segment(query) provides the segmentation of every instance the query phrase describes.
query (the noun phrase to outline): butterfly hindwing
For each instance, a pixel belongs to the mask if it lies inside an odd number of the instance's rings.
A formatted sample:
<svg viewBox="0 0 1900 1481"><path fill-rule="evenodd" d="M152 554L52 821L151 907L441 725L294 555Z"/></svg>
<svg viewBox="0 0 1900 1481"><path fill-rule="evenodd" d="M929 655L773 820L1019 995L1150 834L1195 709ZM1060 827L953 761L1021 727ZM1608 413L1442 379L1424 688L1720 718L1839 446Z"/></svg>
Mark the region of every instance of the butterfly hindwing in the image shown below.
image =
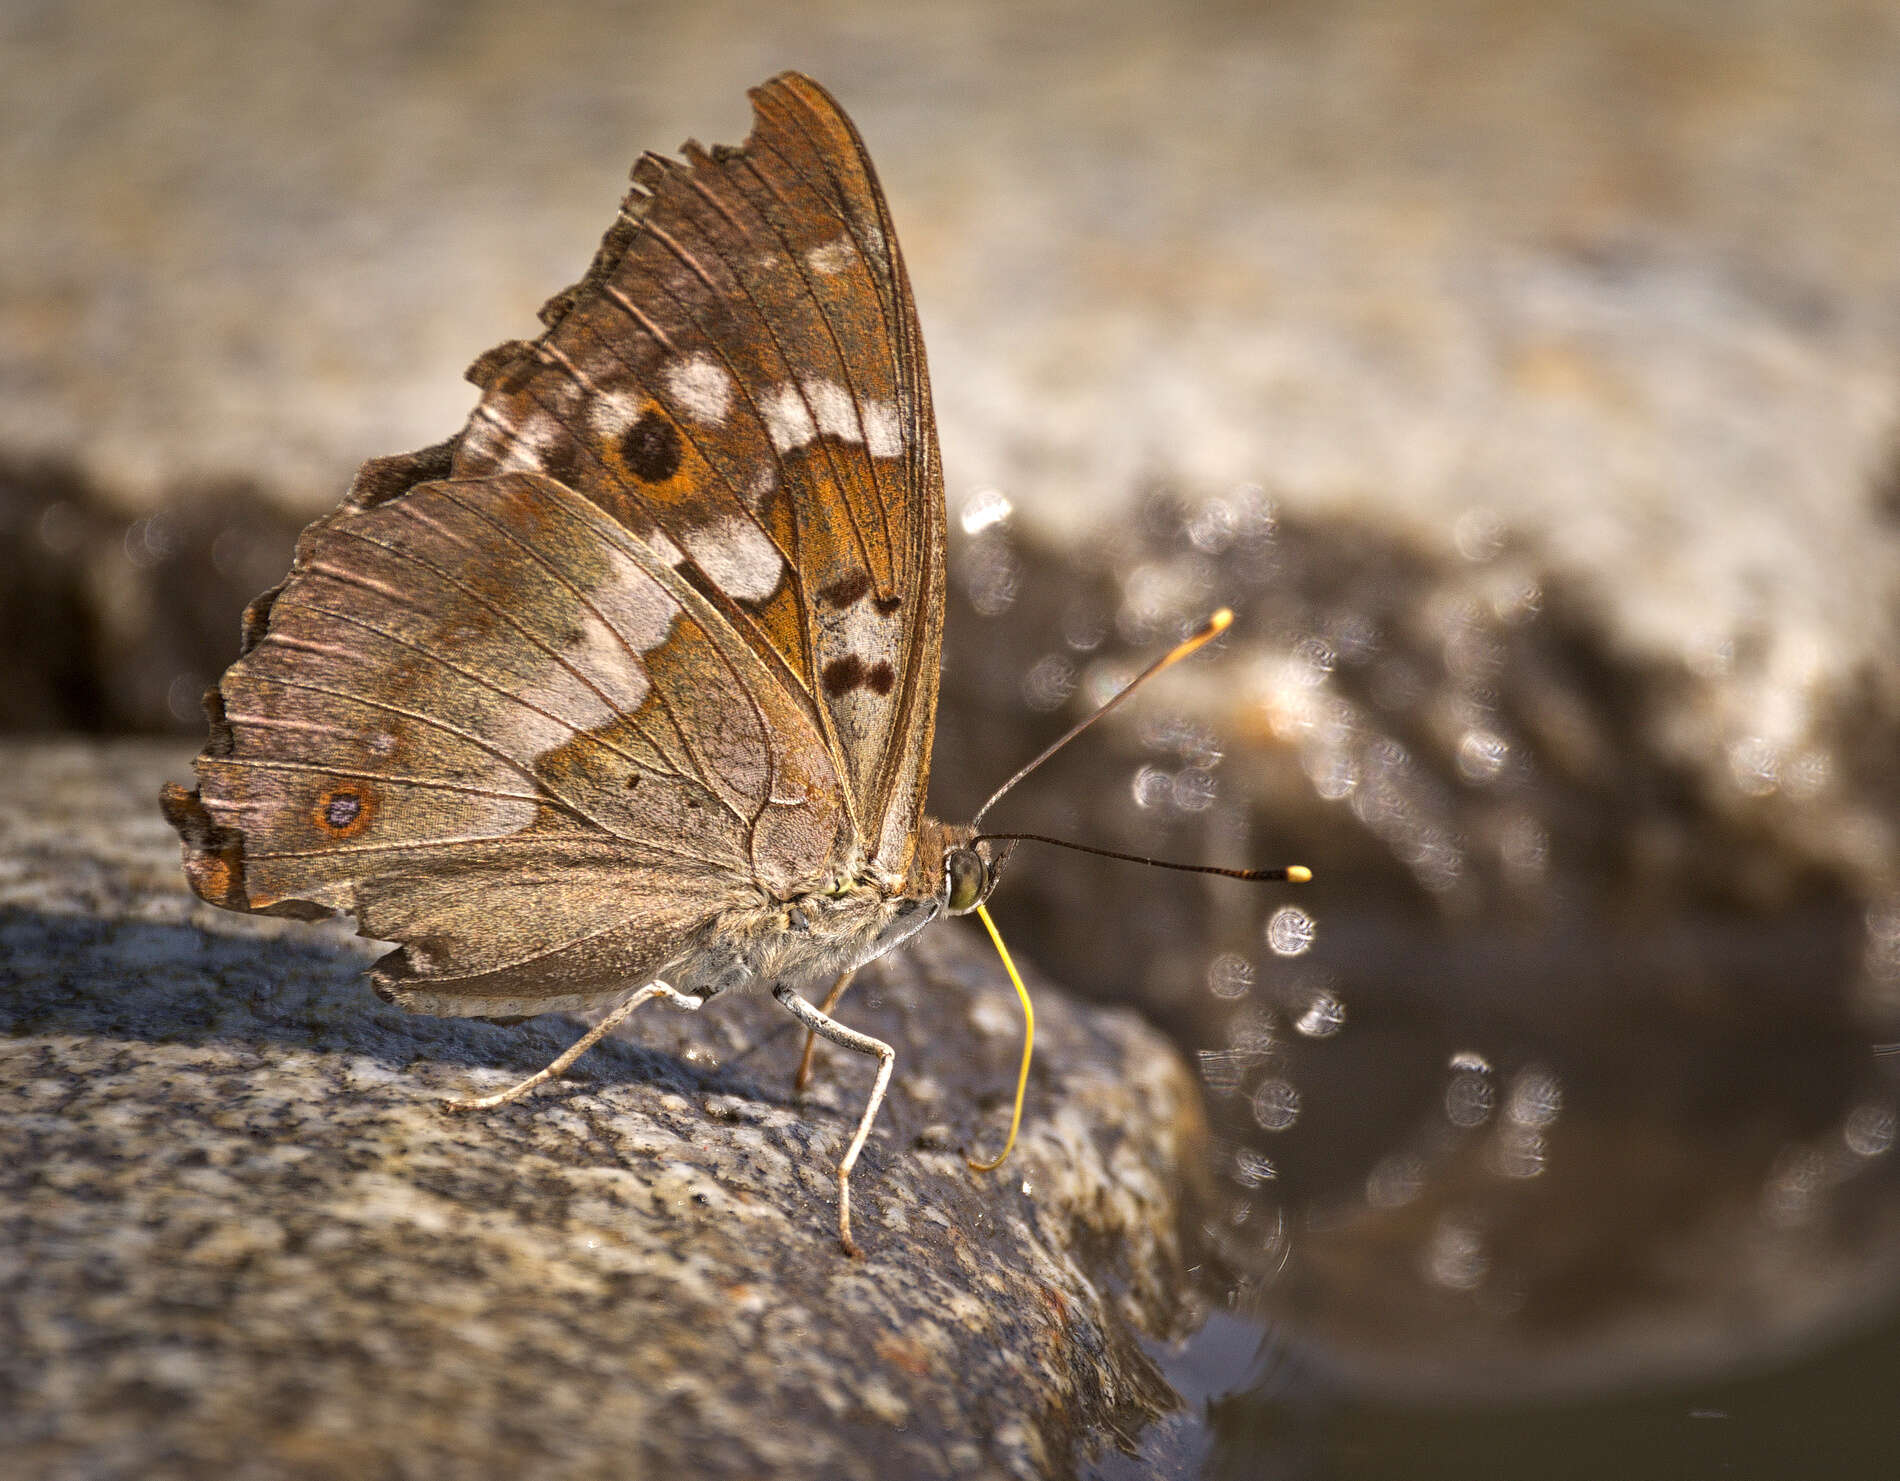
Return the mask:
<svg viewBox="0 0 1900 1481"><path fill-rule="evenodd" d="M476 477L513 469L543 472L579 492L640 538L665 541L682 556L678 566L809 713L830 748L864 852L900 869L915 832L934 718L943 606L941 481L926 371L907 279L875 176L851 123L817 85L789 73L755 92L756 127L742 150L686 148L684 163L647 156L635 170L635 188L586 278L543 310L550 327L540 341L492 351L471 371L485 393L453 453L456 474Z"/></svg>
<svg viewBox="0 0 1900 1481"><path fill-rule="evenodd" d="M355 912L366 934L406 943L378 972L379 983L406 1005L441 1012L514 1012L583 1005L661 967L693 928L726 907L822 874L846 839L839 785L817 727L670 562L564 486L537 474L423 483L367 508L348 505L306 532L294 567L216 693L213 743L199 760L200 793L168 795L168 808L187 836L194 887L217 904L303 914L300 905Z"/></svg>

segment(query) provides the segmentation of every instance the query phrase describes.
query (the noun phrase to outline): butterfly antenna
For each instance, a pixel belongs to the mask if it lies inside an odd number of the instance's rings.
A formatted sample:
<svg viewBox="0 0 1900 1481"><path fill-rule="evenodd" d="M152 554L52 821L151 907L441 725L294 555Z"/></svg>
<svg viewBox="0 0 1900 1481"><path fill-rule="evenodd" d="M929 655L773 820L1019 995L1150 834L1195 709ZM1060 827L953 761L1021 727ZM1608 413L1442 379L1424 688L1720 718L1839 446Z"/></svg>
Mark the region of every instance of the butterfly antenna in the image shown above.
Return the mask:
<svg viewBox="0 0 1900 1481"><path fill-rule="evenodd" d="M987 1172L1000 1167L1013 1148L1020 1125L1034 1042L1034 1011L1027 990L985 905L979 903L975 912L986 929L1019 996L1025 1019L1025 1039L1009 1132L1003 1148L993 1160L983 1161L966 1155L966 1162L974 1171Z"/></svg>
<svg viewBox="0 0 1900 1481"><path fill-rule="evenodd" d="M1234 619L1230 609L1222 608L1213 613L1205 627L1176 646L1148 667L1097 709L1079 721L1003 783L977 811L972 820L973 825L980 826L982 818L1002 797L1090 726L1113 710L1150 679L1190 655L1225 631Z"/></svg>
<svg viewBox="0 0 1900 1481"><path fill-rule="evenodd" d="M1090 726L1114 709L1149 679L1198 650L1226 630L1234 619L1230 609L1222 608L1214 612L1205 626L1155 661L1097 709L1075 724L1004 782L978 809L971 824L979 827L983 816L1006 794ZM966 1162L975 1171L991 1171L1001 1166L1013 1148L1020 1126L1034 1042L1034 1011L1028 992L984 903L974 910L990 936L1021 1003L1025 1020L1025 1039L1009 1131L1003 1148L994 1159L986 1161L966 1156ZM1176 863L1112 851L1035 834L1017 833L977 834L977 840L1041 842L1131 862L1252 881L1307 882L1312 871L1300 865L1258 871Z"/></svg>
<svg viewBox="0 0 1900 1481"><path fill-rule="evenodd" d="M1101 848L1081 843L1033 833L983 833L972 839L973 843L987 840L1036 842L1123 861L1184 872L1202 873L1251 882L1277 882L1308 883L1313 877L1310 869L1301 865L1262 869L1242 869L1159 860L1151 857Z"/></svg>

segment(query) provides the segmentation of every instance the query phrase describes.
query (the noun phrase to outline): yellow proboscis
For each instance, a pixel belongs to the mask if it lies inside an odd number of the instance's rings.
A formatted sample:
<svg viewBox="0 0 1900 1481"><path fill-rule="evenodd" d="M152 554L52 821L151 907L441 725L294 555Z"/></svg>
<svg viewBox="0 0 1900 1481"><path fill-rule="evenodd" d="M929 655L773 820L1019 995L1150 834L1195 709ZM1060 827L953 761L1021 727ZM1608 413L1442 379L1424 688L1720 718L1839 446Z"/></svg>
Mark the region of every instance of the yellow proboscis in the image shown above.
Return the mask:
<svg viewBox="0 0 1900 1481"><path fill-rule="evenodd" d="M971 820L974 833L988 810L1016 785L1088 727L1128 698L1147 680L1200 649L1226 631L1235 619L1232 610L1224 607L1214 612L1199 631L1182 641L1023 766L986 800ZM1020 1126L1034 1039L1034 1013L1030 998L1006 947L984 904L978 904L974 909L988 933L1019 996L1025 1019L1025 1040L1008 1137L1001 1152L990 1162L966 1156L966 1162L975 1171L991 1171L1001 1166L1013 1148ZM979 834L979 839L1038 841L1137 862L1251 880L1282 879L1296 884L1312 880L1312 870L1297 864L1278 870L1238 870L1168 863L1032 834Z"/></svg>
<svg viewBox="0 0 1900 1481"><path fill-rule="evenodd" d="M1004 1147L994 1160L984 1161L966 1155L966 1161L972 1170L984 1172L995 1170L1004 1162L1013 1148L1020 1125L1034 1041L1034 1014L1031 1000L1006 947L985 906L979 903L975 912L986 929L1019 996L1025 1018L1025 1039L1009 1132Z"/></svg>

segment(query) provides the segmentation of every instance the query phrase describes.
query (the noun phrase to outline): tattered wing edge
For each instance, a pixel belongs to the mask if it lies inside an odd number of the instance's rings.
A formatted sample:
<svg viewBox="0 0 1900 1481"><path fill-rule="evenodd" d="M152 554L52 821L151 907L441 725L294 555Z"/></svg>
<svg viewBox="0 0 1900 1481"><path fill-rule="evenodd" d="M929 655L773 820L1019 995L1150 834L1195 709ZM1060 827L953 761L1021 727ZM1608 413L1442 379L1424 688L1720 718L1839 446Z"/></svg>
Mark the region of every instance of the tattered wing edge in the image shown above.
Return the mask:
<svg viewBox="0 0 1900 1481"><path fill-rule="evenodd" d="M216 823L203 806L201 792L168 781L161 790L160 807L167 821L180 835L183 868L193 892L206 902L233 911L308 920L324 919L336 913L328 907L295 899L258 904L252 901L246 881L243 831ZM316 538L334 522L393 500L420 484L447 477L459 435L415 452L370 459L359 468L339 506L310 523L299 536L291 565L282 580L252 600L243 613L239 658L249 654L268 632L272 605L291 580L299 573ZM235 751L235 740L226 716L222 680L202 697L210 735L194 766L201 778L206 761L229 758Z"/></svg>

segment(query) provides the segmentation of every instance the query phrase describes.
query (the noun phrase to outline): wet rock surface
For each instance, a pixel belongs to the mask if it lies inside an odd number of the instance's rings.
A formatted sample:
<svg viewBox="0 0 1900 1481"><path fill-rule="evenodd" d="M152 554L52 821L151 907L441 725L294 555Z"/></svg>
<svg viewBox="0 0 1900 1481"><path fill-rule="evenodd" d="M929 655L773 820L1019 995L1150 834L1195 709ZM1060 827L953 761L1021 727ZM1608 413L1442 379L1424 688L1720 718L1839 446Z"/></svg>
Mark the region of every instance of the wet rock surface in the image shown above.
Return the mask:
<svg viewBox="0 0 1900 1481"><path fill-rule="evenodd" d="M237 920L191 902L151 798L187 761L176 745L9 745L0 1052L0 1309L7 1323L0 1430L11 1476L551 1475L838 1476L1063 1475L1175 1404L1140 1340L1177 1329L1188 1311L1176 1222L1201 1130L1195 1087L1177 1056L1126 1012L1078 1011L1045 989L1026 1132L1003 1174L971 1175L961 1153L1001 1136L1021 1028L988 947L969 932L935 930L903 961L866 974L844 1012L900 1051L891 1096L854 1179L861 1260L836 1246L833 1162L856 1116L869 1073L828 1053L803 1103L788 1091L800 1036L769 1001L723 1001L703 1015L640 1015L533 1103L454 1120L438 1109L444 1095L497 1088L544 1063L578 1032L560 1017L514 1027L412 1017L376 1001L358 975L370 954L339 927Z"/></svg>

